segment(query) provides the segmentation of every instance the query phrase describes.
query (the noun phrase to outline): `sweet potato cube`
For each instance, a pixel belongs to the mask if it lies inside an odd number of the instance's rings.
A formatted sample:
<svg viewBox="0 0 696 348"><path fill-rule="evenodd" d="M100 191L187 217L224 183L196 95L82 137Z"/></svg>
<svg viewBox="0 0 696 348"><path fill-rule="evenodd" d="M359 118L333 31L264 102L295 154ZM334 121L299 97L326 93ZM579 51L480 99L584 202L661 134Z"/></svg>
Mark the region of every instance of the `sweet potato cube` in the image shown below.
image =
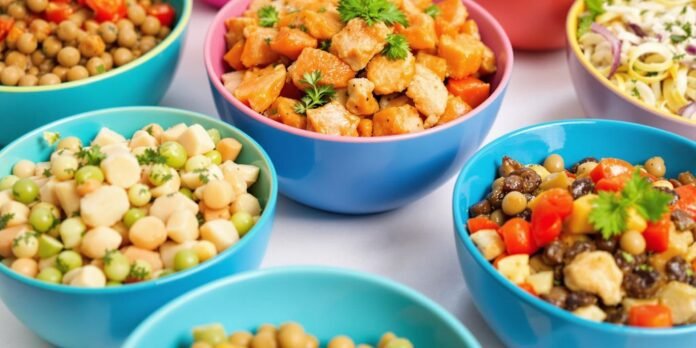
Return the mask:
<svg viewBox="0 0 696 348"><path fill-rule="evenodd" d="M277 30L273 28L265 28L259 27L250 31L245 42L241 57L241 62L247 67L264 66L276 62L279 57L278 53L271 49L270 44L277 35Z"/></svg>
<svg viewBox="0 0 696 348"><path fill-rule="evenodd" d="M417 110L412 105L405 105L397 107L391 107L378 112L373 117L373 136L377 136L394 135L412 133L424 130L423 123Z"/></svg>
<svg viewBox="0 0 696 348"><path fill-rule="evenodd" d="M289 68L290 76L295 86L303 90L307 87L302 81L304 74L319 70L321 74L320 84L325 84L332 85L336 88L343 88L347 86L348 81L354 77L355 73L350 66L332 54L318 49L310 48L305 48L293 65Z"/></svg>
<svg viewBox="0 0 696 348"><path fill-rule="evenodd" d="M395 27L396 32L405 36L411 48L417 50L428 50L436 47L438 40L435 27L434 19L430 16L421 12L409 14L407 16L409 24L407 28L398 23Z"/></svg>
<svg viewBox="0 0 696 348"><path fill-rule="evenodd" d="M361 18L355 18L350 20L346 26L332 38L330 51L349 65L355 71L362 70L375 55L382 51L386 43L386 37L392 32L385 24L380 22L369 25Z"/></svg>
<svg viewBox="0 0 696 348"><path fill-rule="evenodd" d="M302 129L306 129L307 123L307 119L305 115L298 114L294 110L295 105L298 103L298 100L282 97L278 97L271 106L268 112L270 117L289 126Z"/></svg>
<svg viewBox="0 0 696 348"><path fill-rule="evenodd" d="M441 125L456 119L472 110L472 107L470 106L460 98L456 96L450 94L448 95L447 104L445 111L438 121L437 125Z"/></svg>
<svg viewBox="0 0 696 348"><path fill-rule="evenodd" d="M226 20L225 24L227 31L225 35L227 46L229 48L231 48L240 41L244 40L244 29L248 26L257 24L255 18L243 17L235 17Z"/></svg>
<svg viewBox="0 0 696 348"><path fill-rule="evenodd" d="M241 70L246 69L242 62L241 58L244 47L244 39L236 43L224 56L223 58L227 64L231 67L236 70Z"/></svg>
<svg viewBox="0 0 696 348"><path fill-rule="evenodd" d="M456 35L467 20L468 12L466 8L460 0L444 0L438 3L438 6L441 10L439 15L435 19L435 25L438 36L446 34L451 35Z"/></svg>
<svg viewBox="0 0 696 348"><path fill-rule="evenodd" d="M375 84L375 93L379 95L384 95L403 91L411 81L415 73L415 60L412 54L409 52L406 58L402 59L391 60L384 56L379 55L371 60L367 66L367 77L371 82Z"/></svg>
<svg viewBox="0 0 696 348"><path fill-rule="evenodd" d="M271 49L295 61L305 47L317 48L317 40L301 30L287 27L281 27L278 32L278 34L275 39L271 43Z"/></svg>
<svg viewBox="0 0 696 348"><path fill-rule="evenodd" d="M372 136L372 132L373 124L372 120L368 118L364 118L362 119L361 119L358 125L358 133L360 137L370 137Z"/></svg>
<svg viewBox="0 0 696 348"><path fill-rule="evenodd" d="M331 39L334 35L340 31L343 26L343 24L337 11L333 10L327 10L322 12L310 10L304 10L302 13L303 22L308 33L316 39L323 40Z"/></svg>
<svg viewBox="0 0 696 348"><path fill-rule="evenodd" d="M447 76L447 61L443 58L420 51L416 56L416 63L420 64L426 67L436 74L443 81Z"/></svg>
<svg viewBox="0 0 696 348"><path fill-rule="evenodd" d="M460 34L455 36L443 35L440 39L440 43L438 47L438 55L444 58L447 62L449 76L455 78L461 78L466 77L478 71L481 65L483 57L483 47L482 43L471 36L466 34Z"/></svg>
<svg viewBox="0 0 696 348"><path fill-rule="evenodd" d="M248 72L244 79L237 88L233 92L234 96L242 102L248 104L254 110L261 113L267 109L279 95L285 82L286 76L286 72L285 68L281 63L274 67L270 66L263 69L254 69Z"/></svg>

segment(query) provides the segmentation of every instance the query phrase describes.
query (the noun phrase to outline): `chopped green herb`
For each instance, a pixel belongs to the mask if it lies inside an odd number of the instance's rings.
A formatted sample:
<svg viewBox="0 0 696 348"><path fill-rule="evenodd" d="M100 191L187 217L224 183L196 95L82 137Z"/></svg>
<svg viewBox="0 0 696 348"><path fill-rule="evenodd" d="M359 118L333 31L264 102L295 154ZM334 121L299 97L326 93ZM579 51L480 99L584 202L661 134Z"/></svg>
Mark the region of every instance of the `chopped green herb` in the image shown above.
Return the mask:
<svg viewBox="0 0 696 348"><path fill-rule="evenodd" d="M326 7L321 7L318 11L318 13L325 13L327 11Z"/></svg>
<svg viewBox="0 0 696 348"><path fill-rule="evenodd" d="M635 261L635 258L630 254L624 251L622 251L621 254L622 258L627 262L632 263Z"/></svg>
<svg viewBox="0 0 696 348"><path fill-rule="evenodd" d="M56 132L52 132L46 131L44 132L43 133L43 139L47 142L49 146L52 146L57 143L60 139L60 133Z"/></svg>
<svg viewBox="0 0 696 348"><path fill-rule="evenodd" d="M20 243L24 244L28 244L30 238L35 237L36 237L35 233L31 232L25 232L27 233L23 233L17 237L13 239L12 246L16 247L20 245Z"/></svg>
<svg viewBox="0 0 696 348"><path fill-rule="evenodd" d="M47 178L49 178L52 174L50 168L45 168L42 173L43 176Z"/></svg>
<svg viewBox="0 0 696 348"><path fill-rule="evenodd" d="M101 64L97 66L96 69L97 74L100 74L105 72L106 70L104 65L102 64Z"/></svg>
<svg viewBox="0 0 696 348"><path fill-rule="evenodd" d="M129 278L131 278L139 280L143 280L147 278L149 276L150 272L148 269L136 263L134 263L131 269L129 274Z"/></svg>
<svg viewBox="0 0 696 348"><path fill-rule="evenodd" d="M6 228L7 224L14 216L14 214L12 213L8 213L0 216L0 230Z"/></svg>
<svg viewBox="0 0 696 348"><path fill-rule="evenodd" d="M606 0L585 0L585 4L587 9L587 13L583 15L579 18L578 29L578 36L581 36L589 31L592 24L595 20L597 16L605 12L604 7Z"/></svg>
<svg viewBox="0 0 696 348"><path fill-rule="evenodd" d="M391 60L405 59L410 51L410 47L407 40L403 35L397 34L389 34L386 39L387 44L386 45L382 52L384 56Z"/></svg>
<svg viewBox="0 0 696 348"><path fill-rule="evenodd" d="M331 39L326 40L320 41L319 45L319 49L323 50L328 52L331 46Z"/></svg>
<svg viewBox="0 0 696 348"><path fill-rule="evenodd" d="M632 96L636 97L640 97L640 94L637 88L638 87L633 87L631 91Z"/></svg>
<svg viewBox="0 0 696 348"><path fill-rule="evenodd" d="M261 8L257 11L257 15L259 20L259 24L263 27L273 27L279 19L279 14L276 8L272 5L268 5Z"/></svg>
<svg viewBox="0 0 696 348"><path fill-rule="evenodd" d="M683 53L675 55L674 54L673 59L674 61L678 61L684 58L685 56L685 54Z"/></svg>
<svg viewBox="0 0 696 348"><path fill-rule="evenodd" d="M671 35L670 38L671 42L675 44L680 43L684 41L689 37L685 35Z"/></svg>
<svg viewBox="0 0 696 348"><path fill-rule="evenodd" d="M264 37L264 43L265 41L266 45L269 45L269 47L272 40L270 37L266 37L265 39Z"/></svg>
<svg viewBox="0 0 696 348"><path fill-rule="evenodd" d="M424 13L434 18L438 15L440 14L441 10L436 4L431 4L431 5L427 7L424 11Z"/></svg>
<svg viewBox="0 0 696 348"><path fill-rule="evenodd" d="M408 22L404 13L399 10L398 7L388 0L339 0L338 10L342 21L347 22L355 18L362 18L368 25L372 25L378 22L382 22L387 25L393 25L398 23L404 26L408 26Z"/></svg>
<svg viewBox="0 0 696 348"><path fill-rule="evenodd" d="M305 73L301 82L309 86L305 91L306 95L302 97L300 101L295 104L294 111L299 114L306 114L307 110L319 107L331 101L335 95L335 91L332 85L319 85L321 78L321 71L316 70L310 73Z"/></svg>
<svg viewBox="0 0 696 348"><path fill-rule="evenodd" d="M162 164L166 163L166 158L163 156L156 150L149 148L142 154L136 156L137 159L140 165L155 164Z"/></svg>
<svg viewBox="0 0 696 348"><path fill-rule="evenodd" d="M94 145L89 148L83 148L75 155L80 159L84 161L88 165L93 165L98 166L105 157L105 154L101 152L99 145Z"/></svg>
<svg viewBox="0 0 696 348"><path fill-rule="evenodd" d="M652 267L650 265L646 264L641 264L635 269L642 271L651 271L652 269Z"/></svg>

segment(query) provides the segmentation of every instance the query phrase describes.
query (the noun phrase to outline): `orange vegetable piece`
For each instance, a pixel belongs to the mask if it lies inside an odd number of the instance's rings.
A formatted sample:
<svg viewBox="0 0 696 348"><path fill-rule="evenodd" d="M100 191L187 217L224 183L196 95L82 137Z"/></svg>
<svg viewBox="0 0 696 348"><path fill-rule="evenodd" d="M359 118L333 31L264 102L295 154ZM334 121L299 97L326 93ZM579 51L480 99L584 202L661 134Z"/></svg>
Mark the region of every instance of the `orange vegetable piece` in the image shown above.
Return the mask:
<svg viewBox="0 0 696 348"><path fill-rule="evenodd" d="M278 97L273 103L269 109L269 117L273 118L273 119L295 128L306 129L307 123L307 119L305 115L298 114L293 110L298 100L282 97Z"/></svg>
<svg viewBox="0 0 696 348"><path fill-rule="evenodd" d="M372 128L373 128L373 121L367 118L363 118L365 119L361 119L358 125L358 132L359 136L364 137L371 137L373 132Z"/></svg>
<svg viewBox="0 0 696 348"><path fill-rule="evenodd" d="M298 58L289 69L290 75L293 82L298 88L303 89L307 87L301 81L305 73L309 73L318 70L321 72L321 77L320 84L328 84L332 85L336 88L343 88L347 86L349 80L355 76L355 72L344 62L332 54L318 49L310 48L305 48Z"/></svg>
<svg viewBox="0 0 696 348"><path fill-rule="evenodd" d="M276 62L280 56L276 52L271 49L270 44L277 35L277 30L273 28L266 28L258 27L249 34L245 42L241 57L241 61L246 67L250 68L256 66L264 66Z"/></svg>
<svg viewBox="0 0 696 348"><path fill-rule="evenodd" d="M397 107L390 107L374 114L373 119L373 136L394 135L412 133L424 130L423 123L417 110L412 105L405 105Z"/></svg>
<svg viewBox="0 0 696 348"><path fill-rule="evenodd" d="M534 296L538 296L532 285L526 282L519 284L519 287L526 291L530 294Z"/></svg>
<svg viewBox="0 0 696 348"><path fill-rule="evenodd" d="M664 305L659 304L653 305L648 304L646 305L636 305L630 308L628 315L628 324L634 326L655 328L668 327L672 327L673 323L671 309Z"/></svg>
<svg viewBox="0 0 696 348"><path fill-rule="evenodd" d="M488 218L484 216L476 216L478 217L471 218L467 220L467 227L470 235L481 230L492 229L498 231L499 225Z"/></svg>
<svg viewBox="0 0 696 348"><path fill-rule="evenodd" d="M465 34L460 34L456 36L444 35L440 38L440 43L438 47L438 55L447 61L449 76L456 79L460 79L476 73L479 69L482 63L483 55L483 46L481 42L470 36Z"/></svg>
<svg viewBox="0 0 696 348"><path fill-rule="evenodd" d="M483 52L481 65L479 71L479 75L489 75L494 73L497 71L497 67L495 54L489 47L482 43L483 48Z"/></svg>
<svg viewBox="0 0 696 348"><path fill-rule="evenodd" d="M328 11L320 12L309 10L303 10L302 15L303 21L308 33L317 39L323 40L330 39L343 28L343 24L337 11Z"/></svg>
<svg viewBox="0 0 696 348"><path fill-rule="evenodd" d="M437 125L441 125L454 120L458 118L472 110L472 107L470 106L459 97L450 94L448 96L447 105L445 111L438 121Z"/></svg>
<svg viewBox="0 0 696 348"><path fill-rule="evenodd" d="M233 17L235 18L230 18L225 21L225 24L227 31L225 35L227 46L229 48L233 47L237 42L244 40L244 30L248 25L253 25L257 22L254 18L244 17Z"/></svg>
<svg viewBox="0 0 696 348"><path fill-rule="evenodd" d="M452 94L459 97L471 107L475 108L488 98L490 94L490 84L482 81L474 77L467 77L460 79L455 79L451 78L448 80L447 87L448 91Z"/></svg>
<svg viewBox="0 0 696 348"><path fill-rule="evenodd" d="M274 67L270 66L263 69L253 69L247 72L244 79L234 91L233 93L236 98L242 102L248 104L254 110L261 113L270 107L273 102L279 95L285 82L286 76L286 72L285 68L281 63Z"/></svg>
<svg viewBox="0 0 696 348"><path fill-rule="evenodd" d="M424 49L426 50L435 48L437 44L438 40L436 32L435 25L433 18L425 13L420 12L406 15L409 23L409 27L404 27L400 24L395 25L396 32L405 36L411 48L411 49L420 50Z"/></svg>
<svg viewBox="0 0 696 348"><path fill-rule="evenodd" d="M475 20L468 19L470 20L466 20L461 29L461 33L467 34L473 37L478 40L480 40L480 34L479 30L478 25Z"/></svg>
<svg viewBox="0 0 696 348"><path fill-rule="evenodd" d="M318 41L308 34L300 30L287 27L281 27L279 30L277 35L270 45L272 50L291 59L296 60L305 47L317 48Z"/></svg>
<svg viewBox="0 0 696 348"><path fill-rule="evenodd" d="M277 25L280 29L282 27L299 28L304 28L304 15L300 12L292 12L280 15Z"/></svg>
<svg viewBox="0 0 696 348"><path fill-rule="evenodd" d="M440 14L435 19L435 25L438 36L445 34L451 35L455 35L459 33L460 29L466 21L468 16L468 12L466 8L460 0L443 0L436 5L440 8Z"/></svg>
<svg viewBox="0 0 696 348"><path fill-rule="evenodd" d="M443 80L447 77L447 61L443 58L420 51L416 56L416 63L418 63L425 66L432 71L437 75Z"/></svg>
<svg viewBox="0 0 696 348"><path fill-rule="evenodd" d="M223 58L228 65L237 71L246 69L241 60L242 53L244 48L244 40L237 42L224 56Z"/></svg>

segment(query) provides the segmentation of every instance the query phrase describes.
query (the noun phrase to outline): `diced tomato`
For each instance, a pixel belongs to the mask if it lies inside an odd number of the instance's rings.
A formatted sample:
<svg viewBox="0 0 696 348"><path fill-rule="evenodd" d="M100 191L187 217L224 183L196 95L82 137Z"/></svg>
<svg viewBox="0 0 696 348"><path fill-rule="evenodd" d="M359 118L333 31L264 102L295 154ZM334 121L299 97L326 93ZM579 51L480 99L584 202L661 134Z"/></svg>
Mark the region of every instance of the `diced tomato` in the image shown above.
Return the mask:
<svg viewBox="0 0 696 348"><path fill-rule="evenodd" d="M160 22L160 24L164 26L171 27L172 24L175 18L175 9L170 4L166 3L157 3L159 4L154 4L149 7L147 11L149 15L156 17Z"/></svg>
<svg viewBox="0 0 696 348"><path fill-rule="evenodd" d="M675 191L679 197L679 200L674 204L674 209L678 209L682 210L686 212L694 219L696 219L696 185L691 184L689 185L684 185L676 188Z"/></svg>
<svg viewBox="0 0 696 348"><path fill-rule="evenodd" d="M566 218L572 213L573 205L573 196L565 189L559 188L555 188L546 191L538 197L539 200L535 206L533 211L538 211L543 214L556 214L562 219Z"/></svg>
<svg viewBox="0 0 696 348"><path fill-rule="evenodd" d="M556 239L562 232L563 221L558 214L535 214L533 211L532 218L531 231L535 244L541 247L548 245Z"/></svg>
<svg viewBox="0 0 696 348"><path fill-rule="evenodd" d="M4 17L0 17L0 43L4 40L14 24L14 18L10 17L8 17L2 16Z"/></svg>
<svg viewBox="0 0 696 348"><path fill-rule="evenodd" d="M467 226L470 234L474 233L481 230L487 229L491 229L498 230L499 226L494 222L487 218L483 216L476 216L478 217L470 218L467 222Z"/></svg>
<svg viewBox="0 0 696 348"><path fill-rule="evenodd" d="M665 214L662 219L656 222L648 222L646 230L643 232L643 236L646 241L646 250L654 252L662 252L667 250L669 246L669 233L671 225L671 222L669 214Z"/></svg>
<svg viewBox="0 0 696 348"><path fill-rule="evenodd" d="M628 324L634 326L656 328L670 327L673 326L672 315L670 308L664 305L659 304L653 305L647 304L649 305L636 305L630 308L628 315Z"/></svg>
<svg viewBox="0 0 696 348"><path fill-rule="evenodd" d="M44 16L46 20L51 22L58 23L68 19L73 13L73 8L67 3L51 1L48 5L44 13Z"/></svg>
<svg viewBox="0 0 696 348"><path fill-rule="evenodd" d="M501 234L505 245L507 254L511 255L518 254L533 254L538 249L533 240L530 229L530 224L525 220L521 218L514 218L507 221L500 229Z"/></svg>
<svg viewBox="0 0 696 348"><path fill-rule="evenodd" d="M519 287L526 291L532 295L534 296L538 296L532 285L526 282L519 284Z"/></svg>
<svg viewBox="0 0 696 348"><path fill-rule="evenodd" d="M118 19L126 17L127 11L126 2L123 0L86 0L86 5L94 11L95 13L94 19L99 22L112 21L117 21Z"/></svg>
<svg viewBox="0 0 696 348"><path fill-rule="evenodd" d="M447 84L448 91L452 94L459 97L470 106L474 108L484 102L490 96L490 84L482 81L474 77L464 77L466 78L456 79L450 78Z"/></svg>
<svg viewBox="0 0 696 348"><path fill-rule="evenodd" d="M603 178L598 181L597 182L595 187L597 191L604 191L619 192L623 189L625 185L631 178L631 174L623 174L613 177L609 177Z"/></svg>
<svg viewBox="0 0 696 348"><path fill-rule="evenodd" d="M532 211L531 233L534 239L535 245L542 247L554 241L561 233L564 218L568 217L572 213L573 201L573 197L568 191L560 188L555 188L545 192L537 198L538 200Z"/></svg>
<svg viewBox="0 0 696 348"><path fill-rule="evenodd" d="M596 183L605 178L610 178L618 176L625 174L631 174L634 169L632 165L626 161L614 158L605 158L600 161L598 165L594 168L590 174L591 179Z"/></svg>

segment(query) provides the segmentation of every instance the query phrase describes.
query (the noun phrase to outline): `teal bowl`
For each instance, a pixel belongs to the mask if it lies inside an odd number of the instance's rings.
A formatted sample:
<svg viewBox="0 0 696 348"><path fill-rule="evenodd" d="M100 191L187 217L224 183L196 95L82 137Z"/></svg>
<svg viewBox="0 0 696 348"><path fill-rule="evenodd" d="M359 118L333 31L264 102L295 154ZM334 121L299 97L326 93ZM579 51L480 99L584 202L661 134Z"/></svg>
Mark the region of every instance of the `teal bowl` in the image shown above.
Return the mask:
<svg viewBox="0 0 696 348"><path fill-rule="evenodd" d="M194 326L218 322L223 324L228 331L253 330L263 323L278 325L290 321L298 322L310 333L316 335L324 346L331 338L340 334L348 336L361 343L377 343L384 332L391 331L412 341L415 347L476 348L481 347L468 330L446 311L427 298L413 290L385 279L352 271L328 268L306 267L293 267L262 270L224 279L197 289L171 302L156 312L138 327L125 344L123 348L162 347L187 347L192 343L191 330Z"/></svg>
<svg viewBox="0 0 696 348"><path fill-rule="evenodd" d="M57 131L64 135L78 136L83 142L92 139L103 126L129 136L149 123L157 123L165 127L183 122L188 124L197 123L207 128L218 128L224 137L233 137L244 145L237 162L260 167L259 179L249 192L259 198L264 211L254 228L237 243L219 255L197 267L160 279L126 286L97 289L80 288L49 284L19 275L4 265L0 263L0 298L11 312L25 325L43 339L57 346L73 348L86 347L119 347L137 325L158 308L174 298L199 286L229 275L254 269L260 265L269 240L275 213L277 194L277 182L275 170L265 151L253 140L236 128L209 117L188 111L156 107L131 107L110 109L88 113L64 119L37 129L19 139L0 151L0 177L9 174L13 163L21 159L29 159L35 161L45 160L51 152L42 137L43 131Z"/></svg>
<svg viewBox="0 0 696 348"><path fill-rule="evenodd" d="M82 80L49 86L21 87L0 85L0 119L8 125L0 133L0 147L7 144L26 133L46 124L71 115L105 108L136 105L156 105L162 99L173 79L183 45L186 30L191 16L193 0L167 0L176 10L176 23L171 32L163 41L150 51L128 64L97 76Z"/></svg>

